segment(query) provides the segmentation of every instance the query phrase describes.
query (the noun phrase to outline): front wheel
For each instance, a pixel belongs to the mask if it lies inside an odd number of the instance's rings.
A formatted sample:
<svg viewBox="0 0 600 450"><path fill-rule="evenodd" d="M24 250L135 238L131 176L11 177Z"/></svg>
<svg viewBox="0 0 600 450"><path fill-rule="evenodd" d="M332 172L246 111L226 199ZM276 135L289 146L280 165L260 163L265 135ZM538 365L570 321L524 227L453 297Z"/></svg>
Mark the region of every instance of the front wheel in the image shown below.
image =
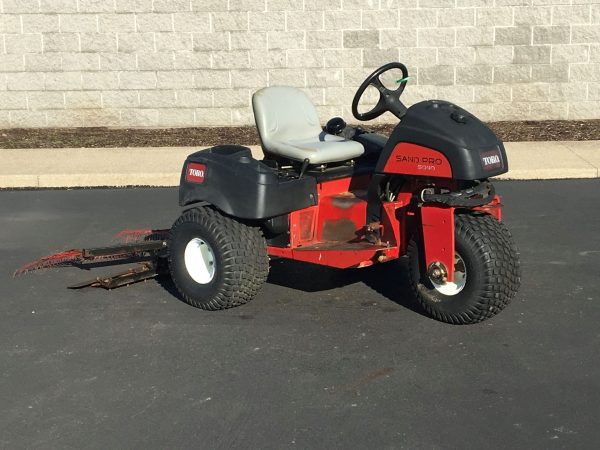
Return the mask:
<svg viewBox="0 0 600 450"><path fill-rule="evenodd" d="M498 313L507 306L515 295L520 285L520 266L517 251L511 235L506 226L489 214L468 212L455 214L455 281L442 283L429 277L425 265L422 237L419 233L411 241L408 249L410 282L417 299L429 315L440 321L453 324L473 324L487 319Z"/></svg>

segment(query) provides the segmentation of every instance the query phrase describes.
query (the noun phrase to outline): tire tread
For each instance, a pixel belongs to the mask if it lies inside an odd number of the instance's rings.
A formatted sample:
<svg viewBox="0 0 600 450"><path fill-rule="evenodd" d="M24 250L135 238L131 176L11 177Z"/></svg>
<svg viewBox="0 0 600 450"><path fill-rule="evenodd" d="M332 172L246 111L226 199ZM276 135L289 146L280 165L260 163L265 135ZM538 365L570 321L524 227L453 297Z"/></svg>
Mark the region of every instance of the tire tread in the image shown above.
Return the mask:
<svg viewBox="0 0 600 450"><path fill-rule="evenodd" d="M516 294L520 285L521 273L517 249L511 234L505 225L489 214L468 212L455 214L455 234L464 238L468 246L473 249L478 263L482 264L483 281L480 288L465 310L457 313L442 312L438 309L420 280L421 274L409 269L409 279L415 296L426 312L435 319L452 324L471 324L483 321L497 314L508 305ZM409 244L408 254L413 255L419 251L417 240L413 238Z"/></svg>
<svg viewBox="0 0 600 450"><path fill-rule="evenodd" d="M260 228L246 225L232 218L223 215L218 211L210 207L200 207L186 210L175 222L172 228L170 240L176 235L177 228L185 223L195 223L205 227L220 247L222 256L222 281L214 295L209 299L199 299L191 297L179 283L176 276L172 276L175 285L184 300L189 304L195 307L206 310L221 310L243 305L254 298L267 278L269 267L269 261L266 250L266 242ZM169 266L173 267L173 255L169 254ZM169 241L169 248L173 247Z"/></svg>

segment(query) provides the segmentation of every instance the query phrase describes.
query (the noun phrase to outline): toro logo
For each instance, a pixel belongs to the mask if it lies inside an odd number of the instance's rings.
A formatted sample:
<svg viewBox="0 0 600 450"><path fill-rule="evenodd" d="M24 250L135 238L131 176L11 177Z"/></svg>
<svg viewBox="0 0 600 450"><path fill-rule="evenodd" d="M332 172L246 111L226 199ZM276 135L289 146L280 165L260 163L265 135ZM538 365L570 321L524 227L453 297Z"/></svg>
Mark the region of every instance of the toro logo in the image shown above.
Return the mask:
<svg viewBox="0 0 600 450"><path fill-rule="evenodd" d="M206 165L197 163L188 163L186 169L186 178L185 176L186 181L194 183L203 183L205 179L206 169Z"/></svg>
<svg viewBox="0 0 600 450"><path fill-rule="evenodd" d="M482 165L485 170L491 170L501 168L503 164L498 150L491 150L493 151L482 152L481 157Z"/></svg>

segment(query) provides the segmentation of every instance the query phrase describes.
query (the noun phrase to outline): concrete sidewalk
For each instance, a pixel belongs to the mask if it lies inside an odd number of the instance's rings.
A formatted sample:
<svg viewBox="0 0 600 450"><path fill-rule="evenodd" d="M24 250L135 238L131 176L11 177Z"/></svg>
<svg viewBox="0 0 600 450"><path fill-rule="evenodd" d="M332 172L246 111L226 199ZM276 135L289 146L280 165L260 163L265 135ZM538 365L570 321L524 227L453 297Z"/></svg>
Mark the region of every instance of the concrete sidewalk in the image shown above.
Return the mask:
<svg viewBox="0 0 600 450"><path fill-rule="evenodd" d="M187 155L203 147L182 147L138 148L123 148L36 149L0 149L0 188L47 188L68 187L178 186L181 168ZM499 179L541 179L596 178L600 177L600 141L577 141L573 142L519 142L505 143L508 155L510 171ZM251 146L253 156L259 158L263 156L259 146Z"/></svg>

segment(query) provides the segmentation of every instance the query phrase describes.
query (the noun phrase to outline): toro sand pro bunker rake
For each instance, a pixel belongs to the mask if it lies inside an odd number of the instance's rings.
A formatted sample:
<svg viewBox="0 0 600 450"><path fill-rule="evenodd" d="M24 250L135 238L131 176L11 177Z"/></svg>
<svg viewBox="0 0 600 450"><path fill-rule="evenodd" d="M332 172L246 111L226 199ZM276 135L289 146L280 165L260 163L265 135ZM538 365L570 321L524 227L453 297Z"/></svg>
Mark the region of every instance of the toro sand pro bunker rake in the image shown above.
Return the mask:
<svg viewBox="0 0 600 450"><path fill-rule="evenodd" d="M501 220L501 202L488 178L507 172L508 168L504 146L489 128L466 110L445 101L427 100L406 108L400 98L409 77L405 65L391 62L375 71L360 86L351 105L354 117L361 121L371 120L388 111L400 120L389 138L358 127L347 126L341 118L331 119L323 131L313 104L300 89L278 86L261 89L252 96L255 118L265 157L260 161L253 158L248 148L235 145L216 146L190 155L183 166L180 187L180 205L186 208L169 231L140 233L141 240L116 247L78 251L69 260L81 264L103 258L146 257L151 261L116 277L99 278L77 286L94 285L113 287L154 276L161 265L155 261L168 259L168 270L183 299L193 306L208 310L224 309L248 303L266 280L269 268L269 255L338 268L362 268L408 256L409 278L414 294L427 313L436 319L453 324L467 324L482 321L501 311L513 298L521 282L517 252L511 236ZM357 110L367 88L375 94L376 104L368 113ZM52 256L29 268L51 266Z"/></svg>

